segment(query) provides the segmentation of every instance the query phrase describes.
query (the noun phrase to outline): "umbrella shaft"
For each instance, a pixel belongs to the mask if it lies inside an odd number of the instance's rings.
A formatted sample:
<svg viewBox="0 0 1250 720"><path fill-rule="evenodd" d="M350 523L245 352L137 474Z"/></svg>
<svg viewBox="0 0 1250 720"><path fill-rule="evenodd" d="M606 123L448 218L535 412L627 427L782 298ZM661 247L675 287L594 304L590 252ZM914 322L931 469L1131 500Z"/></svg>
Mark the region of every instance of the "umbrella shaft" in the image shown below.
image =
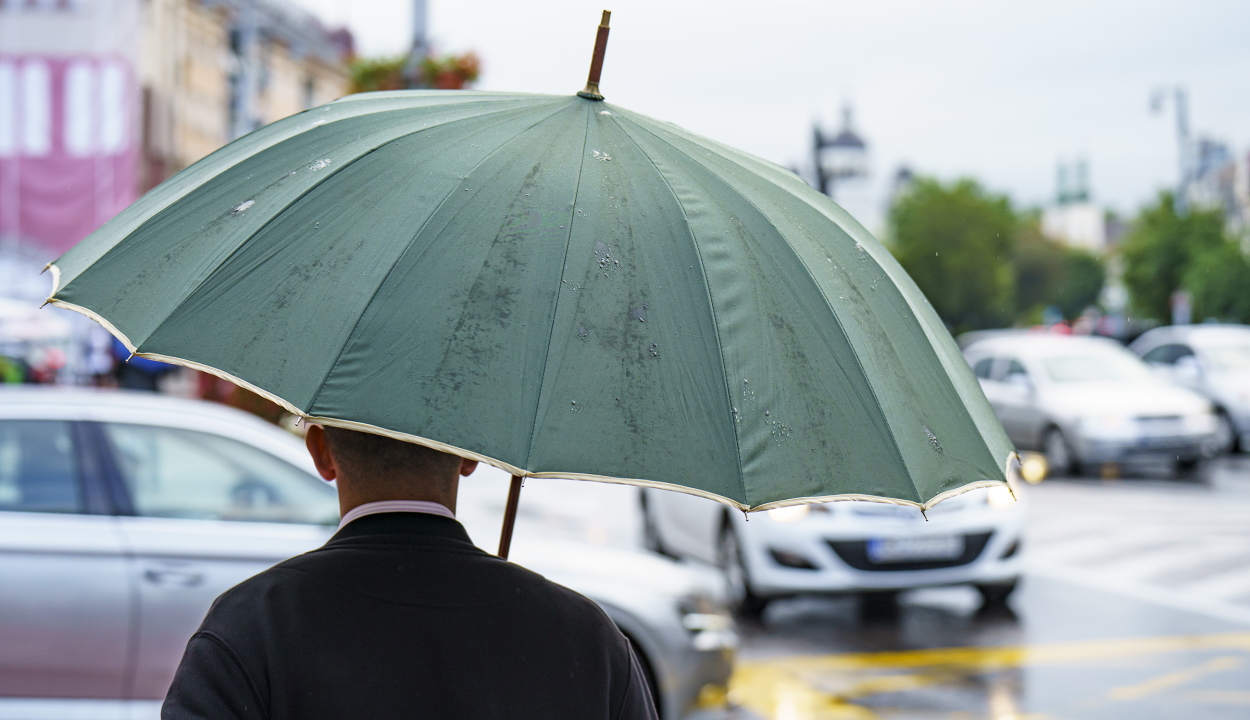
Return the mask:
<svg viewBox="0 0 1250 720"><path fill-rule="evenodd" d="M502 526L498 553L499 557L506 560L508 556L519 502L519 497L523 481L523 477L514 475L512 478Z"/></svg>

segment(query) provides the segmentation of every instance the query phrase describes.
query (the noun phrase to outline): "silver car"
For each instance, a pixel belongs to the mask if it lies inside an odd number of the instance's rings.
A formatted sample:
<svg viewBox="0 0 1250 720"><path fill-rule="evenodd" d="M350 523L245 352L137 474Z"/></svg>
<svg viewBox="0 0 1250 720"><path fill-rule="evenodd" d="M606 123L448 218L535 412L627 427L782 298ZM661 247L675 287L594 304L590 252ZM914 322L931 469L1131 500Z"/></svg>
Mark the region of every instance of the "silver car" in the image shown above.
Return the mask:
<svg viewBox="0 0 1250 720"><path fill-rule="evenodd" d="M1210 403L1199 395L1161 380L1133 354L1109 339L1041 334L1015 334L974 342L963 351L1001 423L1018 449L1044 451L1053 473L1078 472L1084 467L1102 463L1162 459L1174 462L1181 470L1194 467L1209 447L1217 424Z"/></svg>
<svg viewBox="0 0 1250 720"><path fill-rule="evenodd" d="M319 480L299 439L251 416L219 405L123 392L8 390L0 390L0 717L79 718L155 717L187 642L215 597L235 584L288 557L319 546L331 535L339 516L334 488ZM650 679L663 718L679 718L704 698L724 697L736 640L717 577L645 553L537 540L521 544L518 561L594 599L632 641Z"/></svg>
<svg viewBox="0 0 1250 720"><path fill-rule="evenodd" d="M1235 450L1250 451L1250 326L1217 324L1164 327L1149 331L1137 339L1129 348L1170 381L1189 388L1208 398L1214 404L1217 414L1217 429L1213 445L1216 452L1225 452Z"/></svg>

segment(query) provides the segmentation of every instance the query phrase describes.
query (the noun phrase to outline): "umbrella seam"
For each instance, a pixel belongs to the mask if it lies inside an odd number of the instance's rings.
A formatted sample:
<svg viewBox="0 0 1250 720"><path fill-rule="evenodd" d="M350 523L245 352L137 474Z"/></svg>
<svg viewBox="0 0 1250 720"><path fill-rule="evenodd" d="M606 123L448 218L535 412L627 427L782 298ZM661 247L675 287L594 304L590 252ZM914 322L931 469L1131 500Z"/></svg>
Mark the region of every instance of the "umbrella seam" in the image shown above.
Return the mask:
<svg viewBox="0 0 1250 720"><path fill-rule="evenodd" d="M447 201L463 184L464 180L503 148L538 125L563 111L564 108L559 108L553 112L543 117L502 143L485 156L467 172L461 182L454 185L410 238L403 250L397 256L392 265L375 288L347 335L341 348L328 368L313 397L309 400L308 407L310 411L314 408L330 376L337 366L369 308L400 262L411 249L413 244Z"/></svg>
<svg viewBox="0 0 1250 720"><path fill-rule="evenodd" d="M753 200L691 154L674 144L665 140L648 128L642 128L654 137L688 158L692 162L701 167L749 205L752 209L772 227L777 228L776 224L770 218ZM854 344L850 342L843 323L836 309L822 290L818 292L844 337L848 337L847 346L855 359L856 364L878 407L884 407L876 389ZM819 284L809 266L791 245L789 238L778 227L777 232L786 241L782 244L800 264L812 284L819 288ZM906 468L908 464L893 428L887 418L885 424L892 444L902 466ZM920 491L908 472L908 480L919 497Z"/></svg>
<svg viewBox="0 0 1250 720"><path fill-rule="evenodd" d="M645 157L662 180L682 213L685 220L686 233L689 237L700 265L700 271L713 323L713 333L721 366L723 383L728 407L733 408L733 397L728 378L728 371L725 363L724 348L720 335L720 327L715 305L712 299L712 294L706 268L698 242L690 228L689 218L683 203L666 176L642 147L619 122L615 121L622 131L635 145L641 155ZM735 424L733 435L740 491L744 499L748 494L745 484L745 476L743 467L740 438Z"/></svg>
<svg viewBox="0 0 1250 720"><path fill-rule="evenodd" d="M440 127L446 123L419 128L391 139L363 153L326 173L320 181L310 186L289 201L245 238L224 257L197 285L197 289L222 272L222 269L250 243L287 211L314 191L326 184L329 180L365 158L397 142L435 127ZM195 293L194 288L184 297L154 326L152 332L140 342L144 342L175 313L182 308ZM133 232L170 209L170 205L146 220L133 230ZM96 261L97 263L118 246L114 245ZM245 157L241 162L249 160L260 154L259 152ZM490 115L506 112L512 108L506 108ZM222 170L223 173L239 164L235 164ZM275 143L260 152L276 147ZM222 174L218 173L209 179L214 179Z"/></svg>
<svg viewBox="0 0 1250 720"><path fill-rule="evenodd" d="M811 190L810 186L793 172L736 148L696 135L681 127L674 125L675 130L670 130L674 135L699 148L716 152L727 160L758 176L763 177L752 165L762 165L780 173L775 177L767 177L768 181L784 191L790 192L795 198L814 211L837 224L853 239L859 242L862 238L856 237L860 232L879 244L845 209L835 205L854 225L848 228L829 212L829 208L820 206L809 193L800 193L786 187L781 180L797 181L803 190ZM934 354L939 364L950 372L952 366L958 366L958 361L950 362L937 346L940 342L940 321L927 298L921 293L924 307L918 307L905 292L900 290L900 297L913 314L920 329L934 346ZM976 416L964 403L964 409L968 420L985 439L986 433ZM872 259L882 273L896 282L895 274L869 250ZM936 327L921 318L927 309L939 322ZM952 387L957 395L963 396L958 384L952 380ZM900 266L898 267L907 279L912 280ZM645 121L657 122L652 118L641 116ZM817 193L815 197L826 197ZM1010 454L1005 462L1010 462Z"/></svg>
<svg viewBox="0 0 1250 720"><path fill-rule="evenodd" d="M563 284L576 214L577 199L580 191L580 182L584 171L589 132L592 115L587 112L583 142L583 149L581 153L577 179L575 186L565 247L562 259L555 305L552 312L542 370L538 386L539 390L526 448L525 465L529 466L536 434L539 412L543 405L543 399L551 346L554 336L554 327L558 312L559 304L562 293L560 289Z"/></svg>

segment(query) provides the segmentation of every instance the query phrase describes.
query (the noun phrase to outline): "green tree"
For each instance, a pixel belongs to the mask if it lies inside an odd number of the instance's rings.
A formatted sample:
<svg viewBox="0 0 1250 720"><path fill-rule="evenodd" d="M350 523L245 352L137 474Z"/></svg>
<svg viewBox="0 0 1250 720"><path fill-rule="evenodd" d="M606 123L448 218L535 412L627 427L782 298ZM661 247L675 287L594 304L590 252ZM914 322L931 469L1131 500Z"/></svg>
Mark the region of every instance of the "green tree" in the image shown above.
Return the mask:
<svg viewBox="0 0 1250 720"><path fill-rule="evenodd" d="M1015 275L1011 262L1012 243L1018 223L1007 197L986 192L975 180L963 179L947 184L931 179L919 179L896 200L889 213L892 229L892 252L928 298L942 319L955 332L1001 326L1009 322L1015 311L1014 285Z"/></svg>
<svg viewBox="0 0 1250 720"><path fill-rule="evenodd" d="M1195 319L1213 318L1218 320L1241 323L1250 323L1250 263L1236 242L1230 240L1200 252L1189 264L1182 278L1183 287L1192 294Z"/></svg>
<svg viewBox="0 0 1250 720"><path fill-rule="evenodd" d="M1134 307L1140 314L1168 323L1171 317L1170 298L1175 291L1182 288L1187 271L1198 257L1209 251L1217 251L1228 243L1223 234L1223 219L1219 211L1193 211L1183 214L1177 213L1172 194L1161 193L1156 203L1143 209L1134 221L1119 250L1125 262L1124 280Z"/></svg>
<svg viewBox="0 0 1250 720"><path fill-rule="evenodd" d="M480 62L475 53L469 52L462 55L448 54L440 57L431 55L423 59L420 65L420 87L443 89L461 89L477 80L480 72ZM359 58L353 61L350 67L353 93L404 89L409 85L404 74L409 58L403 55L380 58Z"/></svg>
<svg viewBox="0 0 1250 720"><path fill-rule="evenodd" d="M1096 304L1104 286L1106 278L1106 269L1101 259L1089 252L1081 249L1065 247L1065 272L1057 291L1055 303L1068 319L1075 319L1091 306Z"/></svg>
<svg viewBox="0 0 1250 720"><path fill-rule="evenodd" d="M1023 219L1015 239L1012 260L1015 273L1017 321L1029 324L1038 322L1045 307L1056 305L1068 320L1074 319L1097 301L1105 281L1105 269L1100 259L1088 251L1071 247L1042 236L1037 216L1032 214Z"/></svg>

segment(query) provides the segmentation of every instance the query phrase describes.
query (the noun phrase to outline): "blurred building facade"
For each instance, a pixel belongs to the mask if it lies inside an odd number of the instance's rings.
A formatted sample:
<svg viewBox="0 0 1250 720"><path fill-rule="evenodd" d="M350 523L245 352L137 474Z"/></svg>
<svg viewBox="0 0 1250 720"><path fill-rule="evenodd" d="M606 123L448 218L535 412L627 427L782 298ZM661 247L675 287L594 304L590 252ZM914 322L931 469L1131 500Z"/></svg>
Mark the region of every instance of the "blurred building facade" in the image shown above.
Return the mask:
<svg viewBox="0 0 1250 720"><path fill-rule="evenodd" d="M0 362L22 367L26 381L80 383L101 379L113 365L106 332L79 314L54 308L35 310L50 291L50 277L38 271L155 185L240 135L291 114L341 97L349 93L352 37L346 30L329 30L310 15L279 0L0 0Z"/></svg>
<svg viewBox="0 0 1250 720"><path fill-rule="evenodd" d="M141 73L143 88L143 169L141 184L145 190L240 135L287 116L347 95L351 79L346 65L353 51L351 34L344 30L331 31L310 15L276 0L147 0Z"/></svg>
<svg viewBox="0 0 1250 720"><path fill-rule="evenodd" d="M310 15L279 0L0 0L0 252L50 260L68 249L151 187L240 135L278 119L349 93L352 38L346 30L331 31Z"/></svg>

